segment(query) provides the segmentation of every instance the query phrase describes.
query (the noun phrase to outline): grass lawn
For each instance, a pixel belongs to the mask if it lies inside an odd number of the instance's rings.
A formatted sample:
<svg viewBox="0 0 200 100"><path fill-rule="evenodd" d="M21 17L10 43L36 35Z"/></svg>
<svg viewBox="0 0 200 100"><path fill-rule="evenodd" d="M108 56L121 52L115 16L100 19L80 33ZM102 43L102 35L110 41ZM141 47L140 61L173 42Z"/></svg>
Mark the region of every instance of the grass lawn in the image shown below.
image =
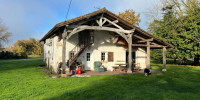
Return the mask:
<svg viewBox="0 0 200 100"><path fill-rule="evenodd" d="M122 75L104 76L96 76L85 78L65 78L53 79L49 77L43 72L43 68L42 68L37 65L42 64L42 59L38 58L30 58L32 59L10 60L0 60L0 100L5 99L67 99L71 100L75 99L79 100L88 99L96 100L94 99L107 100L142 100L157 99L161 100L176 99L186 100L184 99L192 100L196 100L200 99L200 68L195 67L172 65L167 66L168 71L164 73L154 74L150 77L146 77L142 74L132 75L128 75L120 76ZM152 64L154 69L160 69L163 64L156 64Z"/></svg>

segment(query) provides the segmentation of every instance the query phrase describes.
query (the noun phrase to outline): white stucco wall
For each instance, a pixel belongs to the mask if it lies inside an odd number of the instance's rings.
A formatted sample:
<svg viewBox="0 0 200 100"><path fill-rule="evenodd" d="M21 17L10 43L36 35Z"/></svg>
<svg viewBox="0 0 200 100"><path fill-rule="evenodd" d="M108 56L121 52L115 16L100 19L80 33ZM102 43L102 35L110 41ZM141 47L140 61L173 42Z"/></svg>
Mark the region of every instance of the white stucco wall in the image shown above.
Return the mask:
<svg viewBox="0 0 200 100"><path fill-rule="evenodd" d="M46 42L44 45L44 61L46 58L46 63L48 66L48 58L49 60L50 68L52 65L53 71L57 72L56 71L59 63L62 62L62 48L63 42L62 38L60 41L58 37L59 36L54 36L56 37L48 38L52 40L52 44L49 46ZM76 34L70 38L66 43L66 61L68 60L69 56L69 51L70 51L75 47L78 42L78 35ZM46 41L48 41L47 39Z"/></svg>
<svg viewBox="0 0 200 100"><path fill-rule="evenodd" d="M109 34L109 32L103 31L95 31L94 34L94 44L81 55L78 60L84 62L82 63L87 63L84 61L86 58L86 53L90 52L91 54L91 58L92 62L91 66L93 66L89 69L86 65L86 70L95 70L93 69L94 67L94 62L97 61L101 61L101 53L104 52L105 52L105 61L102 61L102 63L108 70L112 70L112 66L114 66L117 61L126 61L126 49L122 48L124 47L116 46L116 44L113 44L114 36L113 34ZM112 62L108 62L108 52L113 52L114 57L114 61Z"/></svg>
<svg viewBox="0 0 200 100"><path fill-rule="evenodd" d="M136 63L138 64L139 63L141 68L143 69L146 68L146 49L144 48L138 48L136 51Z"/></svg>
<svg viewBox="0 0 200 100"><path fill-rule="evenodd" d="M108 70L112 70L112 65L113 67L116 63L120 63L117 61L126 61L126 50L125 48L120 46L116 46L116 44L113 44L114 35L111 33L104 31L95 31L94 34L94 44L89 48L82 53L79 57L77 61L81 62L86 65L86 71L87 70L94 70L94 61L101 61L101 52L105 52L106 58L105 56L106 60L102 63ZM49 58L50 65L52 66L54 71L56 72L59 62L62 62L62 47L63 43L62 38L60 41L58 37L59 36L56 36L51 38L52 40L52 44L51 46L47 45L47 43L44 44L44 59L46 59L46 63L48 63L48 61L47 59ZM136 54L136 63L140 63L140 66L143 68L147 67L146 66L146 50L141 48L137 48L139 49L135 50ZM78 43L78 34L75 34L67 41L66 46L66 62L69 58L69 53ZM108 62L108 52L113 52L114 57L114 61L112 62ZM86 60L86 53L91 53L91 60L89 65L88 64ZM48 51L50 52L48 55ZM88 68L87 65L90 66Z"/></svg>

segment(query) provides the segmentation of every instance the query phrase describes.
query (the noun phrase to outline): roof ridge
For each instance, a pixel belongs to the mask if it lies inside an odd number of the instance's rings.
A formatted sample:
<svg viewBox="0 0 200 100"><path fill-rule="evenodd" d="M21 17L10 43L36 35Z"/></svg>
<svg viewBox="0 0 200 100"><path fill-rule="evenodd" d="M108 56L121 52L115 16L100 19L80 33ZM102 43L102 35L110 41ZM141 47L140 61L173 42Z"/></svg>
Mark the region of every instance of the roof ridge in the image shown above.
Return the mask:
<svg viewBox="0 0 200 100"><path fill-rule="evenodd" d="M69 24L70 22L71 21L82 18L87 17L92 14L99 13L103 12L102 13L109 11L105 8L106 7L103 8L90 13L85 14L81 16L74 18L64 21L61 22L55 25L58 27L65 26L60 24Z"/></svg>

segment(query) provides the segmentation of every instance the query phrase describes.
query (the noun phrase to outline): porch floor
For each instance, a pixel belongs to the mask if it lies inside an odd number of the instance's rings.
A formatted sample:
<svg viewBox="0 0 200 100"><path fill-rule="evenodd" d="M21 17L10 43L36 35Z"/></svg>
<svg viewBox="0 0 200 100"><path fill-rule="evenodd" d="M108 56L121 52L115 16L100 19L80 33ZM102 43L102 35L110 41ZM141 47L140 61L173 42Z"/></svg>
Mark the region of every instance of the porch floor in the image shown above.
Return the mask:
<svg viewBox="0 0 200 100"><path fill-rule="evenodd" d="M123 71L122 72L116 71L110 71L100 72L88 71L84 71L86 72L81 74L81 75L85 76L83 75L95 76L108 75L126 75L135 74L144 73L144 70L139 70L141 71L135 71L132 73L127 73ZM163 71L157 70L151 70L152 75L153 74L162 72Z"/></svg>

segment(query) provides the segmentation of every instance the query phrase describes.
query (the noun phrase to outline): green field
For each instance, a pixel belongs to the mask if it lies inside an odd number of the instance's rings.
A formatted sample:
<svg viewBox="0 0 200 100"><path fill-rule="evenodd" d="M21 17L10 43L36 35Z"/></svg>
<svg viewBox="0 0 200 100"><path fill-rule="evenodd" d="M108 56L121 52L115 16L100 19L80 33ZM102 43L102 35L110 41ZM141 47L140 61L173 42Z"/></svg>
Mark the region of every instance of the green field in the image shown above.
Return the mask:
<svg viewBox="0 0 200 100"><path fill-rule="evenodd" d="M5 99L65 99L74 100L72 99L83 100L87 99L96 100L142 100L150 100L148 99L157 100L166 100L170 99L189 100L200 100L200 68L195 67L172 65L167 66L168 71L165 73L154 74L150 77L146 77L142 74L132 75L115 75L111 76L107 75L103 76L96 76L85 78L62 78L54 79L50 78L47 74L43 72L43 68L37 65L42 64L42 58L30 58L32 59L8 60L0 60L0 100ZM156 64L152 64L154 69L160 69L163 64Z"/></svg>

